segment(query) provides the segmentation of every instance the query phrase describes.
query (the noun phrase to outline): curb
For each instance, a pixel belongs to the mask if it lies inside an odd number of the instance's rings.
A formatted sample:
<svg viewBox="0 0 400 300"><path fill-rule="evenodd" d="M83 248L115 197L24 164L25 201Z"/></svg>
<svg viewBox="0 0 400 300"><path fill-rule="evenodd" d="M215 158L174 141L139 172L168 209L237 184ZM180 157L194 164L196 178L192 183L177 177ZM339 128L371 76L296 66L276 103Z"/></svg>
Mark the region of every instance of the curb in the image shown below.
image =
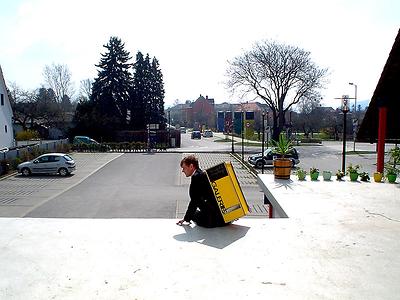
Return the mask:
<svg viewBox="0 0 400 300"><path fill-rule="evenodd" d="M234 154L230 153L231 156L243 166L241 167L244 167L248 172L254 176L254 178L257 178L258 173L257 173L245 163L240 159L237 156L237 154Z"/></svg>

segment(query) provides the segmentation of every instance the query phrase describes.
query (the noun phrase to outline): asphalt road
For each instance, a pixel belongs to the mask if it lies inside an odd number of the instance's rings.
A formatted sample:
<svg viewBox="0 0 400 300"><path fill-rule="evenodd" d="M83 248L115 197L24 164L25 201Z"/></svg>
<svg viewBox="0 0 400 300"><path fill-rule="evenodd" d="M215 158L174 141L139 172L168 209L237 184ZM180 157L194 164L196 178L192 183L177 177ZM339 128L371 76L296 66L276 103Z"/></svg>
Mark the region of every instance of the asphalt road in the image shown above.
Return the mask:
<svg viewBox="0 0 400 300"><path fill-rule="evenodd" d="M73 188L50 200L29 213L25 217L49 217L72 218L176 218L176 200L188 197L187 186L181 183L181 176L179 166L181 154L166 153L160 154L132 154L128 153L117 158Z"/></svg>

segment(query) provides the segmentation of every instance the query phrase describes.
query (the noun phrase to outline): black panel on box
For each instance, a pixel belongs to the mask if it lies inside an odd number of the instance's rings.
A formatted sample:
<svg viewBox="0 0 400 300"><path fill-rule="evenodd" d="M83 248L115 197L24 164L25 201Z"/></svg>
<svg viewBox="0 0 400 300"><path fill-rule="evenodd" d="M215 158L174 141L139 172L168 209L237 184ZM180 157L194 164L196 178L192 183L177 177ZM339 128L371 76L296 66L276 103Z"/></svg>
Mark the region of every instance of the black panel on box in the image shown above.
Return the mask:
<svg viewBox="0 0 400 300"><path fill-rule="evenodd" d="M224 177L228 176L228 174L224 163L222 163L206 170L208 176L210 181L212 182Z"/></svg>

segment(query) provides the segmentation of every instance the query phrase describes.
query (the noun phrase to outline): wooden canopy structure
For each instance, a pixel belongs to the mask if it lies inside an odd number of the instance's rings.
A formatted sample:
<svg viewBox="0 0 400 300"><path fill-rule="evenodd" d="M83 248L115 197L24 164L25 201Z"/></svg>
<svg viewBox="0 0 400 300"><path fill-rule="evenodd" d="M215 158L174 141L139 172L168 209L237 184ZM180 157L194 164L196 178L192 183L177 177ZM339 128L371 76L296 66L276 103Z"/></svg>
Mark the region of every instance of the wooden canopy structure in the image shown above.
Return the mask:
<svg viewBox="0 0 400 300"><path fill-rule="evenodd" d="M400 29L396 38L377 85L371 100L370 104L357 134L357 140L371 143L378 142L378 154L377 171L382 172L383 170L384 148L385 142L397 143L400 142Z"/></svg>

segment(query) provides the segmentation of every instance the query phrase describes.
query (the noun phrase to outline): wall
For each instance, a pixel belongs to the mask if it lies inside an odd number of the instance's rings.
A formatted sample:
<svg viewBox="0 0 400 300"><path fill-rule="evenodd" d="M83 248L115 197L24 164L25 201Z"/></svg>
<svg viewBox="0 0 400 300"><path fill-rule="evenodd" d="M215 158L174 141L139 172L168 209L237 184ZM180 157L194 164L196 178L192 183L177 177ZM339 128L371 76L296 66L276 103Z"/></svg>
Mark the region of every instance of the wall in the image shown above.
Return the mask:
<svg viewBox="0 0 400 300"><path fill-rule="evenodd" d="M9 99L7 93L6 87L2 71L0 66L0 149L7 147L12 147L14 142L14 136L12 124L12 118L13 114Z"/></svg>

